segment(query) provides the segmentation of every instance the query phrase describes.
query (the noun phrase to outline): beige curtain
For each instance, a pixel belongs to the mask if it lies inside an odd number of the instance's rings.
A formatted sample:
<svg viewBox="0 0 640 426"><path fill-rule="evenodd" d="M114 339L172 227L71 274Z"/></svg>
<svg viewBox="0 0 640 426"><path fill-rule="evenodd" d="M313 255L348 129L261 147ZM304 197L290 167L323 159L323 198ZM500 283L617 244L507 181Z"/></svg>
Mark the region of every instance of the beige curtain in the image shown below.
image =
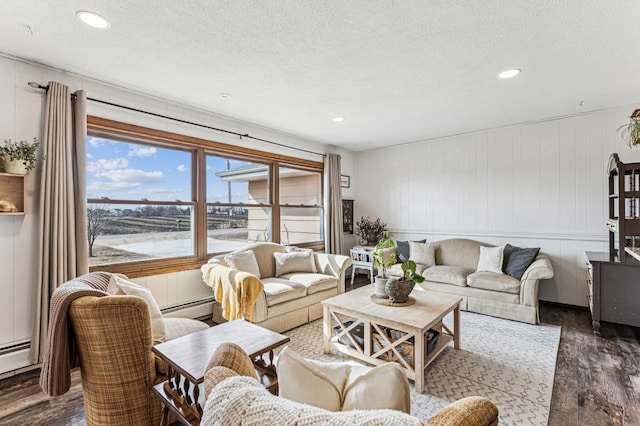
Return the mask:
<svg viewBox="0 0 640 426"><path fill-rule="evenodd" d="M341 174L341 157L336 154L326 154L324 166L324 186L325 190L324 194L325 218L325 252L333 254L342 254L343 225L342 210L342 199L340 178Z"/></svg>
<svg viewBox="0 0 640 426"><path fill-rule="evenodd" d="M78 91L72 96L67 86L54 82L49 82L46 100L42 149L46 159L42 164L40 187L38 275L36 304L30 356L32 364L42 362L49 320L49 303L51 295L56 288L65 282L88 272L86 209L86 176L85 172L86 152L85 141L87 132L86 125L86 96L84 91Z"/></svg>

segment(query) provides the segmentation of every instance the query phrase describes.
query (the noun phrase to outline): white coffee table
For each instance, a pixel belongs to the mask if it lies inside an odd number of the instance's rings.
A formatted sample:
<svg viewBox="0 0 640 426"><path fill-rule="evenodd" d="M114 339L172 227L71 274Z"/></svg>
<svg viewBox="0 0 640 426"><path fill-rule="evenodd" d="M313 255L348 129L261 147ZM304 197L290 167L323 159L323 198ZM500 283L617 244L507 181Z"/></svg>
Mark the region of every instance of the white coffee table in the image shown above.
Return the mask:
<svg viewBox="0 0 640 426"><path fill-rule="evenodd" d="M410 295L416 302L409 306L385 306L374 303L371 296L374 292L372 284L361 288L347 292L323 301L323 318L324 352L328 354L332 348L375 366L387 362L398 362L406 373L408 378L414 381L416 391L422 393L424 389L424 370L445 348L453 340L454 348L458 349L460 344L460 309L461 297L423 290L417 286ZM427 356L425 334L430 328L441 328L441 332L436 347ZM362 346L349 332L364 322L364 333ZM442 323L442 319L453 310L454 316L453 331ZM339 328L338 334L334 335L334 325ZM347 320L354 320L349 326L344 325ZM347 338L349 346L339 342L340 337L344 343ZM413 348L423 348L418 351Z"/></svg>

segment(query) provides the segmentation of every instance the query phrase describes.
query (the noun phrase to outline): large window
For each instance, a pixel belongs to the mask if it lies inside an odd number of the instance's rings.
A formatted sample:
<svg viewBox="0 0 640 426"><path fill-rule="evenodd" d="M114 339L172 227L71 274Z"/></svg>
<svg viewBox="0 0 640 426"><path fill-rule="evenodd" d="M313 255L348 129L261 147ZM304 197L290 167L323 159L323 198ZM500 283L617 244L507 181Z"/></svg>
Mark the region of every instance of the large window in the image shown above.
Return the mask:
<svg viewBox="0 0 640 426"><path fill-rule="evenodd" d="M265 241L271 241L271 216L272 207L270 197L269 164L257 163L231 159L215 155L207 155L206 160L207 240L208 252L220 252L232 250L250 242Z"/></svg>
<svg viewBox="0 0 640 426"><path fill-rule="evenodd" d="M89 262L92 270L105 270L139 276L195 268L213 255L230 251L252 242L269 241L323 248L322 163L288 157L140 127L89 116L87 146L87 199Z"/></svg>
<svg viewBox="0 0 640 426"><path fill-rule="evenodd" d="M284 167L279 167L280 232L280 241L285 244L298 244L323 240L323 210L321 205L322 201L322 176L320 172Z"/></svg>
<svg viewBox="0 0 640 426"><path fill-rule="evenodd" d="M88 136L87 141L87 205L89 266L173 257L194 256L193 220L194 206L191 172L194 153L186 151L123 141L115 137L106 138Z"/></svg>

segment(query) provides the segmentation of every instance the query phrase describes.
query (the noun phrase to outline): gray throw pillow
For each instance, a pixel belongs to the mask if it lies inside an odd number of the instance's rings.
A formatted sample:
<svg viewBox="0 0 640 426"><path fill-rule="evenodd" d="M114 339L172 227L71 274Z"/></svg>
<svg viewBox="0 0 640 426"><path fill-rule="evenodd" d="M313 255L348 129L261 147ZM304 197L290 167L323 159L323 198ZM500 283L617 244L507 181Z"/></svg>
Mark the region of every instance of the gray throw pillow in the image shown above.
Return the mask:
<svg viewBox="0 0 640 426"><path fill-rule="evenodd" d="M396 241L397 253L397 259L402 262L409 260L410 256L410 252L409 241ZM424 239L419 241L415 241L413 242L422 243L426 243L426 239Z"/></svg>
<svg viewBox="0 0 640 426"><path fill-rule="evenodd" d="M502 268L504 273L520 280L526 270L534 261L539 252L540 248L522 248L506 244L503 253L503 264Z"/></svg>

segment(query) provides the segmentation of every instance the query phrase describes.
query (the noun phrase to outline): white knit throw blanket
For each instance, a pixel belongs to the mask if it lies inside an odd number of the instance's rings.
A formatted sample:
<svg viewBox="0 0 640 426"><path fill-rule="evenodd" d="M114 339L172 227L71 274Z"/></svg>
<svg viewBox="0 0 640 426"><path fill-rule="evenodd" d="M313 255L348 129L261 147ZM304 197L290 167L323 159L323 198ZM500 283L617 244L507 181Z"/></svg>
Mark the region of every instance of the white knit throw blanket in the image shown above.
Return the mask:
<svg viewBox="0 0 640 426"><path fill-rule="evenodd" d="M287 425L312 426L316 425L329 426L359 425L376 426L422 426L421 422L417 419L399 411L386 409L376 410L356 410L341 412L333 412L308 405L299 403L280 397L271 394L259 383L255 379L243 376L236 376L224 380L215 387L209 396L205 406L201 424L206 426L221 425L227 426L236 425Z"/></svg>

